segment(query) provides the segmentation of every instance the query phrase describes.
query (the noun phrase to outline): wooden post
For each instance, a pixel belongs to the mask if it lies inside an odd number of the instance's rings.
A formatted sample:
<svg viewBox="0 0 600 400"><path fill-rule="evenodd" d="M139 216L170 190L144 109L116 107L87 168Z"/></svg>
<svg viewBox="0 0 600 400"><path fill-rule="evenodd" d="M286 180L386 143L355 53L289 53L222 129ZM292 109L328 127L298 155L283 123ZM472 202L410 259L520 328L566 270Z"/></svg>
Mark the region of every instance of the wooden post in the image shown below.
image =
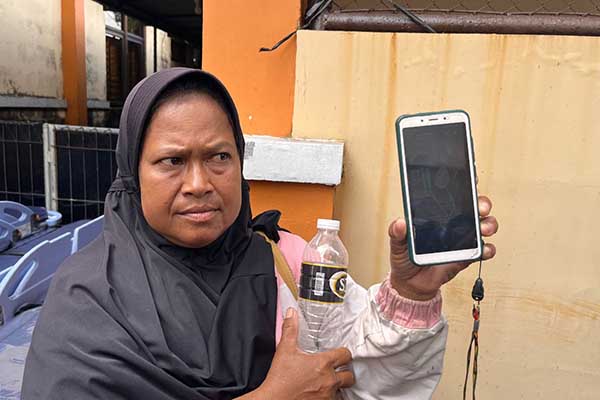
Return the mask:
<svg viewBox="0 0 600 400"><path fill-rule="evenodd" d="M87 125L88 120L87 113L87 89L86 66L85 41L85 31L84 0L62 0L62 53L64 97L67 103L66 123L73 125Z"/></svg>

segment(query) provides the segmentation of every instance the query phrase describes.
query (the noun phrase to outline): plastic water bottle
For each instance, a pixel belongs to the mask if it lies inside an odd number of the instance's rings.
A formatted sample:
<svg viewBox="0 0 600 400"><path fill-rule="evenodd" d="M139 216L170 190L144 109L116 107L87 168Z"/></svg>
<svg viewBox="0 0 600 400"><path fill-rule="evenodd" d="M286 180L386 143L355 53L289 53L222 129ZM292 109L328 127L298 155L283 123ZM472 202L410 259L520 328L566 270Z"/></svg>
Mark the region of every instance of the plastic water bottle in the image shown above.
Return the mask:
<svg viewBox="0 0 600 400"><path fill-rule="evenodd" d="M348 252L338 235L340 224L338 220L319 219L317 223L318 232L307 245L304 251L299 289L299 295L298 304L305 323L301 323L298 341L299 348L307 352L312 353L330 350L339 346L341 339L341 335L343 319L343 303L345 294L348 262Z"/></svg>

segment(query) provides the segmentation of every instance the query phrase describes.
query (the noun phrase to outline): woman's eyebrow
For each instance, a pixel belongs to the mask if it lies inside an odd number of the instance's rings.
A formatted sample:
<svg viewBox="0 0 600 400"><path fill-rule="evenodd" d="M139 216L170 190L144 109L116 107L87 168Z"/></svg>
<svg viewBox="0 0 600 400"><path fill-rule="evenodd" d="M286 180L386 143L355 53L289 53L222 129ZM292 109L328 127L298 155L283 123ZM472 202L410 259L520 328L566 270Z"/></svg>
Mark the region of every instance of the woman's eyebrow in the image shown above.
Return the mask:
<svg viewBox="0 0 600 400"><path fill-rule="evenodd" d="M237 149L236 145L228 141L224 140L219 140L214 142L206 144L202 147L201 151L205 153L217 152L225 150L229 151L233 151ZM155 149L155 154L176 153L181 153L189 151L191 149L185 145L179 145L175 143L167 143L162 145L161 145Z"/></svg>
<svg viewBox="0 0 600 400"><path fill-rule="evenodd" d="M208 143L205 148L206 151L217 151L225 149L227 150L232 149L236 149L236 145L232 143L229 141L224 140L220 140L212 143Z"/></svg>
<svg viewBox="0 0 600 400"><path fill-rule="evenodd" d="M186 150L186 146L179 145L172 143L168 143L157 147L155 151L158 153L175 152L181 152Z"/></svg>

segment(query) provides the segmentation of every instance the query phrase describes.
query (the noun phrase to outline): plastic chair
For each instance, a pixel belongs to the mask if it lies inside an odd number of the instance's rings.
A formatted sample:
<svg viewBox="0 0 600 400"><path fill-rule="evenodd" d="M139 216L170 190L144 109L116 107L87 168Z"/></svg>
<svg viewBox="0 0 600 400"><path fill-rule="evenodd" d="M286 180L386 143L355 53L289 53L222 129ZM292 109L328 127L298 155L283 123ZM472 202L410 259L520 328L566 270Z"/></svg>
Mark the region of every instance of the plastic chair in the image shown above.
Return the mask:
<svg viewBox="0 0 600 400"><path fill-rule="evenodd" d="M0 282L0 325L7 325L19 310L26 306L42 304L53 276L59 266L71 253L71 233L66 233L50 241L45 241L37 245L21 258L5 275Z"/></svg>
<svg viewBox="0 0 600 400"><path fill-rule="evenodd" d="M35 233L24 239L18 240L17 242L13 242L12 247L4 252L3 254L16 255L22 256L38 244L46 240L50 241L66 233L73 233L76 228L90 221L86 220L82 220L75 222L56 228L49 228Z"/></svg>
<svg viewBox="0 0 600 400"><path fill-rule="evenodd" d="M48 227L55 227L60 224L61 220L62 220L62 216L61 212L48 210L47 213L48 216L46 222Z"/></svg>
<svg viewBox="0 0 600 400"><path fill-rule="evenodd" d="M17 261L0 280L0 320L4 320L0 324L0 399L19 399L26 357L31 343L32 335L42 307L37 307L18 312L25 307L43 303L51 280L59 265L70 255L72 234L68 232L50 241L42 241Z"/></svg>
<svg viewBox="0 0 600 400"><path fill-rule="evenodd" d="M9 271L19 260L21 258L20 256L10 255L0 255L0 282L1 282L3 278Z"/></svg>
<svg viewBox="0 0 600 400"><path fill-rule="evenodd" d="M0 399L13 400L17 400L21 398L21 388L26 358L31 342L34 329L38 319L41 307L38 307L33 309L22 312L0 331Z"/></svg>
<svg viewBox="0 0 600 400"><path fill-rule="evenodd" d="M0 220L0 252L1 252L9 248L12 244L13 235L16 228L9 223L2 220Z"/></svg>
<svg viewBox="0 0 600 400"><path fill-rule="evenodd" d="M33 212L30 208L18 203L10 201L0 201L0 220L7 222L14 226L18 228L20 226L26 223L30 223Z"/></svg>
<svg viewBox="0 0 600 400"><path fill-rule="evenodd" d="M72 254L78 251L87 245L97 237L99 236L103 229L103 220L104 216L103 215L99 217L80 226L75 229L73 233Z"/></svg>

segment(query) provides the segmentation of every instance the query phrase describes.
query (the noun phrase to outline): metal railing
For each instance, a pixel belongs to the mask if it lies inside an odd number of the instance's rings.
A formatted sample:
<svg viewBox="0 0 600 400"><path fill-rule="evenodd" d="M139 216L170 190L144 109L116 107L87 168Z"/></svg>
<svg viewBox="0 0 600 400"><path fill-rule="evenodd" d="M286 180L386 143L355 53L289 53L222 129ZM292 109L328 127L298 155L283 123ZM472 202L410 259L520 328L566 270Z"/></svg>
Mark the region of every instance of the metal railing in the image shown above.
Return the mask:
<svg viewBox="0 0 600 400"><path fill-rule="evenodd" d="M330 0L328 9L312 24L313 29L400 32L405 31L412 32L534 34L600 36L600 0L430 0Z"/></svg>
<svg viewBox="0 0 600 400"><path fill-rule="evenodd" d="M600 0L508 0L333 0L332 10L340 12L373 11L389 11L398 12L397 4L415 12L426 12L430 11L450 13L454 12L467 13L477 13L511 15L567 15L590 16L600 16Z"/></svg>

